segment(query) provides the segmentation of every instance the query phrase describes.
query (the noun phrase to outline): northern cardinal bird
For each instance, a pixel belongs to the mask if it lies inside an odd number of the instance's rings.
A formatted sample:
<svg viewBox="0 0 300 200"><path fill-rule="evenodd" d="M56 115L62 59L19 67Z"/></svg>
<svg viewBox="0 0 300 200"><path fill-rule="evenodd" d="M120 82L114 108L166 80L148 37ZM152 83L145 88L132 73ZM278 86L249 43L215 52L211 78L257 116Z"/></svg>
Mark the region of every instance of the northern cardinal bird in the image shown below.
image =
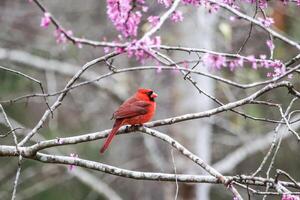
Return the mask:
<svg viewBox="0 0 300 200"><path fill-rule="evenodd" d="M107 149L113 138L119 129L122 125L141 125L151 120L155 112L156 106L156 105L155 99L158 95L152 91L154 90L148 89L140 88L135 94L124 102L113 114L112 119L116 119L112 130L108 136L104 144L100 150L100 153L105 153L103 152Z"/></svg>

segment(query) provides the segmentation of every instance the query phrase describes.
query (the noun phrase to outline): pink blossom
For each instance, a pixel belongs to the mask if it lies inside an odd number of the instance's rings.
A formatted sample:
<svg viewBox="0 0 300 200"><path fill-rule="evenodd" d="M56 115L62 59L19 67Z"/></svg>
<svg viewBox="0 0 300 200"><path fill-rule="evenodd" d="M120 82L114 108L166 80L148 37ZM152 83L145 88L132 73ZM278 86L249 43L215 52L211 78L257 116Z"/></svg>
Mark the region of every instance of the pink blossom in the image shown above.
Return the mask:
<svg viewBox="0 0 300 200"><path fill-rule="evenodd" d="M159 65L156 70L156 74L157 72L158 74L162 72L162 66Z"/></svg>
<svg viewBox="0 0 300 200"><path fill-rule="evenodd" d="M253 69L257 69L257 63L254 55L251 55L247 57L247 62L248 60L251 64L252 62L252 67Z"/></svg>
<svg viewBox="0 0 300 200"><path fill-rule="evenodd" d="M283 193L282 198L281 200L300 200L300 197L295 195L288 194L284 194Z"/></svg>
<svg viewBox="0 0 300 200"><path fill-rule="evenodd" d="M59 44L64 44L68 41L67 40L65 33L60 29L56 29L54 32L54 36L56 40L56 43ZM74 33L70 30L69 30L65 32L67 33L66 34L71 37L73 34Z"/></svg>
<svg viewBox="0 0 300 200"><path fill-rule="evenodd" d="M158 16L150 16L147 18L148 22L153 26L151 27L154 27L159 23L160 19L160 17Z"/></svg>
<svg viewBox="0 0 300 200"><path fill-rule="evenodd" d="M104 47L104 53L109 53L111 49L110 47Z"/></svg>
<svg viewBox="0 0 300 200"><path fill-rule="evenodd" d="M185 4L190 4L194 6L197 6L201 4L201 0L183 0L181 1Z"/></svg>
<svg viewBox="0 0 300 200"><path fill-rule="evenodd" d="M72 153L71 152L70 156L76 159L77 157L78 159L78 154ZM71 172L74 168L74 165L72 164L69 165L69 169Z"/></svg>
<svg viewBox="0 0 300 200"><path fill-rule="evenodd" d="M235 21L236 19L236 17L234 16L230 16L229 19L231 21Z"/></svg>
<svg viewBox="0 0 300 200"><path fill-rule="evenodd" d="M145 10L144 5L145 4L144 0L137 0L137 2L139 6L136 7L137 11L133 11L133 0L107 0L107 13L109 18L110 18L114 25L116 29L122 33L125 37L136 36L137 36L138 27L141 21L142 15L141 11Z"/></svg>
<svg viewBox="0 0 300 200"><path fill-rule="evenodd" d="M269 67L273 68L273 72L269 72L267 75L267 77L276 77L280 76L285 73L286 73L286 69L284 65L281 61L277 60L274 61L270 60L266 60L260 64L262 65L262 66L266 68L270 68Z"/></svg>
<svg viewBox="0 0 300 200"><path fill-rule="evenodd" d="M262 18L258 18L258 19L261 23L262 25L266 27L269 27L274 23L274 19L269 17L265 18L266 19Z"/></svg>
<svg viewBox="0 0 300 200"><path fill-rule="evenodd" d="M142 10L143 12L147 12L149 8L146 6L142 6Z"/></svg>
<svg viewBox="0 0 300 200"><path fill-rule="evenodd" d="M282 0L283 4L286 5L287 5L289 0Z"/></svg>
<svg viewBox="0 0 300 200"><path fill-rule="evenodd" d="M222 66L226 66L226 58L224 56L213 54L206 53L203 57L202 60L205 66L206 66L212 69L217 69L217 70L221 69Z"/></svg>
<svg viewBox="0 0 300 200"><path fill-rule="evenodd" d="M160 36L156 36L150 41L151 45L155 46L156 48L160 48L159 47L161 44L161 37Z"/></svg>
<svg viewBox="0 0 300 200"><path fill-rule="evenodd" d="M124 53L125 52L125 48L121 47L116 47L115 49L117 53Z"/></svg>
<svg viewBox="0 0 300 200"><path fill-rule="evenodd" d="M219 9L219 5L218 4L208 3L207 3L205 7L207 8L209 13L214 13L218 11Z"/></svg>
<svg viewBox="0 0 300 200"><path fill-rule="evenodd" d="M267 0L259 0L259 7L263 9L267 8L268 5Z"/></svg>
<svg viewBox="0 0 300 200"><path fill-rule="evenodd" d="M159 4L163 4L166 8L170 7L172 4L173 0L158 0L158 1Z"/></svg>
<svg viewBox="0 0 300 200"><path fill-rule="evenodd" d="M183 16L181 11L174 11L171 16L171 20L176 23L177 22L182 22L183 20Z"/></svg>
<svg viewBox="0 0 300 200"><path fill-rule="evenodd" d="M146 60L152 56L149 54L150 48L150 46L152 47L159 48L159 47L161 44L161 38L158 36L157 36L152 39L150 38L146 38L142 40L133 40L124 50L124 52L126 52L129 58L130 57L134 57L139 61L143 64Z"/></svg>
<svg viewBox="0 0 300 200"><path fill-rule="evenodd" d="M229 67L231 71L233 71L237 68L239 67L243 67L243 65L244 59L242 58L238 58L240 59L237 59L229 61Z"/></svg>
<svg viewBox="0 0 300 200"><path fill-rule="evenodd" d="M54 36L56 40L57 45L58 44L62 44L66 43L66 39L65 34L60 30L62 29L56 29L54 32Z"/></svg>
<svg viewBox="0 0 300 200"><path fill-rule="evenodd" d="M228 4L226 5L232 6L234 4L235 0L223 0L223 3Z"/></svg>
<svg viewBox="0 0 300 200"><path fill-rule="evenodd" d="M273 44L272 40L267 40L266 43L268 47L270 50L271 51L273 51L275 47L274 42Z"/></svg>
<svg viewBox="0 0 300 200"><path fill-rule="evenodd" d="M40 27L46 28L50 25L51 21L51 14L47 12L45 12L43 17L41 18Z"/></svg>

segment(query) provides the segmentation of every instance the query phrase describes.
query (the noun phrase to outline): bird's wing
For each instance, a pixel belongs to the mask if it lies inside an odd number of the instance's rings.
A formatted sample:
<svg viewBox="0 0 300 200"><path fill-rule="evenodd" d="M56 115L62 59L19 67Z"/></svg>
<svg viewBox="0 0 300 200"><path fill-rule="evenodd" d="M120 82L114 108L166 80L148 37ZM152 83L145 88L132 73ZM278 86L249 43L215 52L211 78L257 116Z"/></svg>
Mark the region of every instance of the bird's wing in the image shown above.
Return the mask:
<svg viewBox="0 0 300 200"><path fill-rule="evenodd" d="M129 103L130 102L126 102L120 106L118 110L113 114L113 116L115 119L119 119L133 117L146 114L148 113L148 111L147 107L151 105L150 103L143 101L132 101Z"/></svg>

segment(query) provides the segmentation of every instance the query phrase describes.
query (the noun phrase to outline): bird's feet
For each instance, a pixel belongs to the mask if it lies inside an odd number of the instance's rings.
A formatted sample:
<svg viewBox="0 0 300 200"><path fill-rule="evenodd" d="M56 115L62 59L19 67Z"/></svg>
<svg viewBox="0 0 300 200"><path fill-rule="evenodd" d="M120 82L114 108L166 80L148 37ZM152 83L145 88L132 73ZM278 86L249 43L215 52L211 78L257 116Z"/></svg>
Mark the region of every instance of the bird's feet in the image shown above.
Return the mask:
<svg viewBox="0 0 300 200"><path fill-rule="evenodd" d="M131 128L130 124L129 126L128 124L125 128L125 132L130 132Z"/></svg>
<svg viewBox="0 0 300 200"><path fill-rule="evenodd" d="M143 124L137 124L130 126L135 130L137 130L141 127L143 127Z"/></svg>
<svg viewBox="0 0 300 200"><path fill-rule="evenodd" d="M143 126L143 124L137 124L133 125L127 125L125 128L125 132L129 132L132 131L139 129L138 128Z"/></svg>

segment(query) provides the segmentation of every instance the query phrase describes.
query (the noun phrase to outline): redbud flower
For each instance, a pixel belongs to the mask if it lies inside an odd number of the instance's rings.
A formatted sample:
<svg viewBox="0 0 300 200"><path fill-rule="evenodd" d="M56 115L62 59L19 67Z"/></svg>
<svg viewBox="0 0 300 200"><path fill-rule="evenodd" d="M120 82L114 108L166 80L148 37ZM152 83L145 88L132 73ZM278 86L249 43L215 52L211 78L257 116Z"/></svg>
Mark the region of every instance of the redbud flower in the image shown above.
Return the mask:
<svg viewBox="0 0 300 200"><path fill-rule="evenodd" d="M273 51L275 47L274 42L273 44L272 40L267 40L266 43L268 47L270 50L271 51Z"/></svg>
<svg viewBox="0 0 300 200"><path fill-rule="evenodd" d="M158 74L161 73L162 69L161 65L160 67L159 65L156 70L157 75Z"/></svg>
<svg viewBox="0 0 300 200"><path fill-rule="evenodd" d="M214 13L218 11L219 9L219 5L217 4L207 4L206 7L207 8L209 13ZM233 8L235 8L234 6Z"/></svg>
<svg viewBox="0 0 300 200"><path fill-rule="evenodd" d="M262 18L258 18L258 19L262 24L262 25L266 27L270 27L274 22L274 19L269 17L268 17L264 19Z"/></svg>
<svg viewBox="0 0 300 200"><path fill-rule="evenodd" d="M212 54L206 53L203 57L202 59L205 66L210 67L210 68L218 70L221 69L222 66L226 66L226 58L224 56Z"/></svg>
<svg viewBox="0 0 300 200"><path fill-rule="evenodd" d="M165 5L166 9L167 8L171 6L173 1L171 0L158 0L158 3L161 4Z"/></svg>
<svg viewBox="0 0 300 200"><path fill-rule="evenodd" d="M287 194L283 194L282 199L280 200L300 200L300 197L295 195Z"/></svg>
<svg viewBox="0 0 300 200"><path fill-rule="evenodd" d="M146 6L142 6L142 10L143 12L147 12L148 11L148 7Z"/></svg>
<svg viewBox="0 0 300 200"><path fill-rule="evenodd" d="M226 5L232 6L234 4L235 0L223 0L223 3L228 4Z"/></svg>
<svg viewBox="0 0 300 200"><path fill-rule="evenodd" d="M257 63L254 55L251 55L247 57L247 59L251 64L252 62L252 67L253 69L257 69Z"/></svg>
<svg viewBox="0 0 300 200"><path fill-rule="evenodd" d="M109 17L118 31L119 31L126 37L133 36L137 36L138 25L139 25L141 21L142 15L141 11L133 11L133 9L132 0L122 0L124 1L116 0L107 0L107 13ZM142 5L146 2L140 0L138 3ZM140 9L142 8L142 11L146 9L142 7L137 7Z"/></svg>
<svg viewBox="0 0 300 200"><path fill-rule="evenodd" d="M104 47L104 53L109 53L111 49L110 47Z"/></svg>
<svg viewBox="0 0 300 200"><path fill-rule="evenodd" d="M238 58L240 59L232 60L229 62L229 67L232 72L234 70L238 67L242 67L243 65L243 58Z"/></svg>
<svg viewBox="0 0 300 200"><path fill-rule="evenodd" d="M46 28L50 25L51 21L50 15L51 17L50 13L46 12L45 12L43 17L41 18L40 27Z"/></svg>
<svg viewBox="0 0 300 200"><path fill-rule="evenodd" d="M197 6L201 4L201 0L183 0L181 1L185 4L190 4L194 6Z"/></svg>
<svg viewBox="0 0 300 200"><path fill-rule="evenodd" d="M160 19L160 17L158 16L150 16L147 18L148 22L153 26L151 27L154 27L159 23Z"/></svg>
<svg viewBox="0 0 300 200"><path fill-rule="evenodd" d="M66 41L66 40L65 36L60 29L56 29L54 32L54 36L56 40L57 45L58 44L65 43Z"/></svg>
<svg viewBox="0 0 300 200"><path fill-rule="evenodd" d="M180 22L183 21L183 16L181 11L174 11L171 16L171 20L176 23L176 22Z"/></svg>
<svg viewBox="0 0 300 200"><path fill-rule="evenodd" d="M64 44L68 41L67 40L65 33L60 29L56 29L54 32L54 36L56 40L56 43L59 44ZM66 31L66 33L68 36L72 36L73 34L74 33L70 30Z"/></svg>

